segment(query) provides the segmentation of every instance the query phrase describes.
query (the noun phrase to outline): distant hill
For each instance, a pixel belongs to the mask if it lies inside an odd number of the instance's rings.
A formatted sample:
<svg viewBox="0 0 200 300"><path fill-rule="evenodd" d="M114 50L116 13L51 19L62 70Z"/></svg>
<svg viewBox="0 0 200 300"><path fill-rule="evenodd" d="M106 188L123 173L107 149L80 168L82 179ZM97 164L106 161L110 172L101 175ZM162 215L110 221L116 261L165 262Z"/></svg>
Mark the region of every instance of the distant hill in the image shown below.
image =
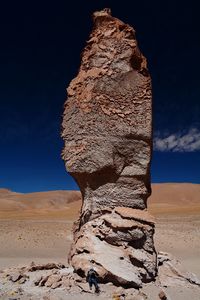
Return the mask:
<svg viewBox="0 0 200 300"><path fill-rule="evenodd" d="M153 214L158 216L161 215L175 215L179 214L183 215L195 215L200 213L200 184L184 183L164 183L160 184L152 184L152 194L148 201L148 205L149 211Z"/></svg>
<svg viewBox="0 0 200 300"><path fill-rule="evenodd" d="M77 201L81 199L80 191L72 191L60 190L56 191L38 192L22 194L23 193L16 193L6 189L0 189L0 210L20 210L43 209L58 209L68 207L69 203Z"/></svg>
<svg viewBox="0 0 200 300"><path fill-rule="evenodd" d="M14 211L19 211L23 212L28 211L41 211L55 210L57 209L62 210L66 209L70 210L73 206L73 211L78 211L81 205L81 195L79 191L68 191L64 190L41 192L29 193L25 194L13 192L7 189L0 189L0 209L1 213L5 212ZM160 184L152 184L152 195L148 200L148 204L149 210L153 213L173 212L174 211L181 210L185 212L193 210L194 214L197 207L200 209L200 184L182 183L162 183Z"/></svg>
<svg viewBox="0 0 200 300"><path fill-rule="evenodd" d="M152 184L152 194L148 201L156 204L158 203L163 204L165 203L173 205L187 205L200 204L200 184L184 183L162 183L160 184Z"/></svg>

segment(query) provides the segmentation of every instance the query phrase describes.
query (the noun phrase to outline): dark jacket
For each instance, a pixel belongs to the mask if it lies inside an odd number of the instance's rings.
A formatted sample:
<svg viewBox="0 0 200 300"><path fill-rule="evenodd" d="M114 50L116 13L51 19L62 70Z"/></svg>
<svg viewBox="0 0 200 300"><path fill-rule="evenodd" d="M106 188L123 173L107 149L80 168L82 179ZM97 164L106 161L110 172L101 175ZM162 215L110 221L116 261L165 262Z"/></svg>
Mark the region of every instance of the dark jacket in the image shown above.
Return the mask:
<svg viewBox="0 0 200 300"><path fill-rule="evenodd" d="M90 280L96 279L96 281L98 277L98 273L93 269L90 269L87 274L86 280L87 280L88 283Z"/></svg>

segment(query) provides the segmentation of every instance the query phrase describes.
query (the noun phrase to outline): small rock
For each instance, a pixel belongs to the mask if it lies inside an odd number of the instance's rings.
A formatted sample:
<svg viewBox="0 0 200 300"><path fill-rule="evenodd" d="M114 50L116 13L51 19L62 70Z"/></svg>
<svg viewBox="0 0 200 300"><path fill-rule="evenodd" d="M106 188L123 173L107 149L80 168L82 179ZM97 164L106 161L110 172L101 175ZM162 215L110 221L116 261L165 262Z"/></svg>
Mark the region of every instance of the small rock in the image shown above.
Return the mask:
<svg viewBox="0 0 200 300"><path fill-rule="evenodd" d="M112 299L115 300L121 300L121 297L119 295L115 294L113 294Z"/></svg>
<svg viewBox="0 0 200 300"><path fill-rule="evenodd" d="M169 254L165 252L159 252L157 257L158 263L158 265L162 265L164 262L172 260L171 259L170 254Z"/></svg>
<svg viewBox="0 0 200 300"><path fill-rule="evenodd" d="M69 277L63 276L61 284L62 284L62 287L69 288L72 286L72 281Z"/></svg>
<svg viewBox="0 0 200 300"><path fill-rule="evenodd" d="M40 282L39 281L39 286L44 286L50 275L46 275L48 276L43 276Z"/></svg>
<svg viewBox="0 0 200 300"><path fill-rule="evenodd" d="M10 274L10 278L9 279L13 282L15 282L19 280L22 276L22 274L18 273L12 273L14 274Z"/></svg>
<svg viewBox="0 0 200 300"><path fill-rule="evenodd" d="M163 290L161 291L160 291L158 295L161 300L167 300L168 299L167 296Z"/></svg>
<svg viewBox="0 0 200 300"><path fill-rule="evenodd" d="M198 278L197 277L195 274L191 273L188 272L185 277L186 277L186 278L190 283L200 286L200 279Z"/></svg>
<svg viewBox="0 0 200 300"><path fill-rule="evenodd" d="M60 269L65 268L65 265L64 265L60 263L50 263L39 265L34 265L36 264L32 262L29 268L28 267L28 271L33 272L33 271L42 270Z"/></svg>
<svg viewBox="0 0 200 300"><path fill-rule="evenodd" d="M26 277L21 277L19 281L17 282L20 284L22 284L26 282Z"/></svg>
<svg viewBox="0 0 200 300"><path fill-rule="evenodd" d="M126 293L125 300L148 300L148 298L146 294L140 291L130 288L131 289L126 290Z"/></svg>
<svg viewBox="0 0 200 300"><path fill-rule="evenodd" d="M47 287L50 287L54 284L60 281L61 281L61 276L59 275L50 275L45 283L46 288Z"/></svg>

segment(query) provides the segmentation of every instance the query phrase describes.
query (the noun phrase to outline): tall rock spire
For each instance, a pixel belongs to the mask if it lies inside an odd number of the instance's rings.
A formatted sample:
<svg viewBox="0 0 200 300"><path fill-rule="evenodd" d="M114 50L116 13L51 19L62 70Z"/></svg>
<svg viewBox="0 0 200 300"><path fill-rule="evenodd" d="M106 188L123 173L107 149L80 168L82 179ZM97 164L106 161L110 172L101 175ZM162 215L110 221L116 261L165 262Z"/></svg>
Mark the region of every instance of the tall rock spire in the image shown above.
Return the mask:
<svg viewBox="0 0 200 300"><path fill-rule="evenodd" d="M92 262L104 282L109 281L119 284L139 287L144 282L152 280L156 274L156 254L153 241L154 225L153 218L147 213L147 199L151 193L150 178L150 167L152 147L152 112L151 79L148 71L145 57L141 54L136 41L134 29L111 15L110 8L93 13L94 26L86 46L82 54L81 64L78 74L71 82L67 90L68 94L63 116L62 130L62 137L65 143L63 155L67 171L73 176L80 188L83 199L80 217L76 224L74 232L74 239L69 258L70 262L78 273L82 276L86 273Z"/></svg>

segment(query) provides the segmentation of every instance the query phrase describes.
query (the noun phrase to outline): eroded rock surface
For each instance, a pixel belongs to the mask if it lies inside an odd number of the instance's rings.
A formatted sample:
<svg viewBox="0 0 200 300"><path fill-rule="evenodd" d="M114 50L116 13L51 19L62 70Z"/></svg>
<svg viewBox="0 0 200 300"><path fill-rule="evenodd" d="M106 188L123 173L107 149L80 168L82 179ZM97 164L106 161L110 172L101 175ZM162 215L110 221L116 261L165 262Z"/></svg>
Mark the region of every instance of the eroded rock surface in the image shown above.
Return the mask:
<svg viewBox="0 0 200 300"><path fill-rule="evenodd" d="M85 279L74 272L73 268L56 263L40 264L32 264L30 266L18 267L13 267L6 269L0 271L0 300L16 299L25 300L30 299L39 300L43 299L45 300L56 299L64 300L68 299L72 300L83 299L97 299L97 295L94 290L90 290L89 286ZM98 294L98 299L119 299L130 300L135 299L142 300L163 299L161 300L180 299L188 299L199 300L200 282L198 278L193 274L184 269L181 263L171 255L167 253L160 252L158 255L158 271L155 282L144 283L141 289L117 287L110 282L105 284L100 284L100 294ZM130 276L129 269L125 276ZM108 259L110 259L110 253L108 253ZM115 269L116 273L118 268L116 265ZM137 275L137 269L135 277Z"/></svg>
<svg viewBox="0 0 200 300"><path fill-rule="evenodd" d="M93 14L94 26L92 32L83 53L79 73L71 82L67 90L68 98L65 104L62 127L62 136L65 142L63 157L68 171L76 180L80 188L83 198L83 203L80 218L74 229L74 241L70 255L70 263L81 276L85 276L92 261L104 282L111 281L116 284L140 287L143 282L152 281L155 277L157 268L156 257L153 240L154 222L146 210L148 197L151 193L150 180L150 166L152 147L152 112L151 81L146 64L146 60L139 50L133 28L112 16L108 9Z"/></svg>

